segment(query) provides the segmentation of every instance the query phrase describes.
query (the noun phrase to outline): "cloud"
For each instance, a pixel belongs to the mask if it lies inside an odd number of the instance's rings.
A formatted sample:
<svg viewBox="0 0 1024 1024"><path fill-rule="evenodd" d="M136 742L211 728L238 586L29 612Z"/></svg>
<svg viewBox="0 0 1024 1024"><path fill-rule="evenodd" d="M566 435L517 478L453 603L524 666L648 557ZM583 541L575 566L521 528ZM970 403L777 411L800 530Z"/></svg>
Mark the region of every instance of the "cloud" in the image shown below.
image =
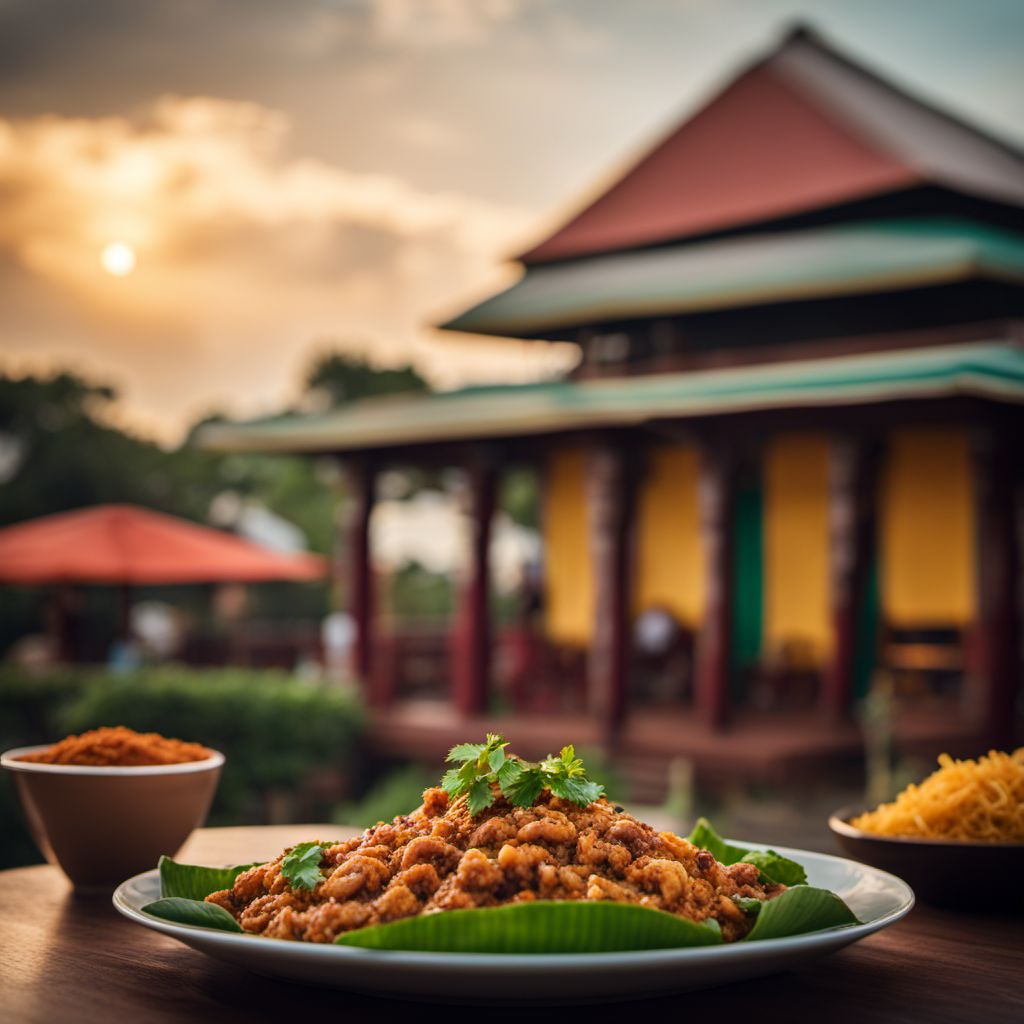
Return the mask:
<svg viewBox="0 0 1024 1024"><path fill-rule="evenodd" d="M262 411L289 398L305 355L326 338L358 339L381 364L411 358L437 381L450 385L482 374L523 378L566 364L564 351L480 341L471 347L439 341L427 326L432 317L507 279L498 261L530 234L534 212L450 192L427 193L395 175L358 173L292 152L289 117L260 105L212 98L165 96L134 117L0 119L0 294L18 295L0 320L0 347L26 360L69 360L113 374L126 387L128 411L167 438L182 430L189 417L215 405L241 414ZM98 260L104 244L125 241L139 256L136 272L120 280L103 273Z"/></svg>
<svg viewBox="0 0 1024 1024"><path fill-rule="evenodd" d="M423 46L476 44L489 37L494 30L517 19L526 4L525 0L374 0L370 5L370 23L375 33L381 38Z"/></svg>

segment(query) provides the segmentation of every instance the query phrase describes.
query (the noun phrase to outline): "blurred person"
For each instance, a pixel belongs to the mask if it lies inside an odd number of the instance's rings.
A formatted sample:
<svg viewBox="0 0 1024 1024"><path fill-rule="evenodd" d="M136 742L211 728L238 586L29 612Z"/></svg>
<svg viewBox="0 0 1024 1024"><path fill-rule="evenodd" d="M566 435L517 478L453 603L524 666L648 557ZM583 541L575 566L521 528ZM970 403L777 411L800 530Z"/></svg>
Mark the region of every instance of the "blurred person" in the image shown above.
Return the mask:
<svg viewBox="0 0 1024 1024"><path fill-rule="evenodd" d="M336 611L327 615L321 622L321 637L324 654L325 671L328 679L334 682L341 682L351 677L351 663L356 637L356 627L354 618L346 611Z"/></svg>

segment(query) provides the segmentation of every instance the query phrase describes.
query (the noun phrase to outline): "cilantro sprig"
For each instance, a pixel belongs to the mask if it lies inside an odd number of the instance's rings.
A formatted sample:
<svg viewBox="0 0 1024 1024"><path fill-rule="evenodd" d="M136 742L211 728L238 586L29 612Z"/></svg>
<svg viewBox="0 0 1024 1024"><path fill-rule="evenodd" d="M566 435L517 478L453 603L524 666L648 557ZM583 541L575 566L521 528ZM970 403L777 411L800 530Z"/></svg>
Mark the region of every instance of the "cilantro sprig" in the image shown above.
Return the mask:
<svg viewBox="0 0 1024 1024"><path fill-rule="evenodd" d="M505 752L508 744L501 736L488 733L484 743L463 743L452 748L445 761L458 765L446 771L441 784L450 797L455 798L466 795L469 812L473 817L494 803L499 790L514 806L530 807L546 788L554 795L581 806L586 806L604 793L604 787L587 779L582 760L576 757L574 747L570 745L562 748L558 756L550 755L538 763L529 762Z"/></svg>
<svg viewBox="0 0 1024 1024"><path fill-rule="evenodd" d="M320 866L324 850L333 844L311 841L297 844L281 860L281 873L293 889L314 889L323 879Z"/></svg>

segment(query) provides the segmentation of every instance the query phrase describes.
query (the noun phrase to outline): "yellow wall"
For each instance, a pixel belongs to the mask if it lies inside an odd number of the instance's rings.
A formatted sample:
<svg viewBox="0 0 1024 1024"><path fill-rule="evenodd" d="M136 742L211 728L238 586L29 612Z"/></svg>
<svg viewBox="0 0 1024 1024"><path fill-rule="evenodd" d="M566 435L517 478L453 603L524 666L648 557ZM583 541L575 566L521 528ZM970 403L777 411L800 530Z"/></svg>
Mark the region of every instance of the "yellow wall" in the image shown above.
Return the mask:
<svg viewBox="0 0 1024 1024"><path fill-rule="evenodd" d="M895 432L890 439L882 480L880 523L882 608L890 626L966 625L975 615L975 528L972 467L968 439L963 430L930 428Z"/></svg>
<svg viewBox="0 0 1024 1024"><path fill-rule="evenodd" d="M671 446L650 449L646 454L646 472L638 497L636 528L636 575L633 606L636 613L656 605L672 611L679 621L693 628L697 623L704 608L704 579L697 504L698 454L693 447Z"/></svg>
<svg viewBox="0 0 1024 1024"><path fill-rule="evenodd" d="M543 497L543 529L546 595L545 614L547 636L555 642L576 645L587 645L591 635L594 595L586 500L586 451L581 448L555 449L548 458Z"/></svg>
<svg viewBox="0 0 1024 1024"><path fill-rule="evenodd" d="M764 516L764 639L765 650L771 654L785 647L805 652L809 662L820 664L828 652L831 640L829 606L828 471L829 445L827 437L807 434L781 436L770 441L763 456Z"/></svg>

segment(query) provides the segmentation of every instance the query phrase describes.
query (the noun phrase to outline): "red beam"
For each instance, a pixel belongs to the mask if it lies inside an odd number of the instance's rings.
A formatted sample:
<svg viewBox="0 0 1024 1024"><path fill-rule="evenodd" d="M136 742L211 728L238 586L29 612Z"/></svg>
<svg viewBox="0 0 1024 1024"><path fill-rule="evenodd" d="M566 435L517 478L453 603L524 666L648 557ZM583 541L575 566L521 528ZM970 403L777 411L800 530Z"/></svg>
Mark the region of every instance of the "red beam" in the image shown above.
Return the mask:
<svg viewBox="0 0 1024 1024"><path fill-rule="evenodd" d="M352 672L366 687L369 702L379 706L388 703L387 695L377 691L373 669L374 632L374 603L373 580L370 552L369 524L373 506L376 474L374 466L366 460L352 459L345 463L347 494L341 511L345 541L336 566L338 590L347 594L349 611L354 621L356 632L353 649Z"/></svg>
<svg viewBox="0 0 1024 1024"><path fill-rule="evenodd" d="M587 671L588 703L599 724L604 740L609 741L615 737L626 716L628 683L630 567L631 559L630 541L635 489L633 473L625 449L611 444L599 444L592 449L587 467L589 526L595 586L594 618Z"/></svg>
<svg viewBox="0 0 1024 1024"><path fill-rule="evenodd" d="M702 448L698 496L705 578L705 608L697 639L694 701L698 716L707 727L717 730L724 728L729 718L730 688L730 661L733 619L732 583L734 551L732 530L735 499L735 467L733 454L724 446L710 445Z"/></svg>
<svg viewBox="0 0 1024 1024"><path fill-rule="evenodd" d="M833 636L832 654L823 674L820 707L829 716L842 717L850 713L854 689L858 618L865 601L870 570L876 547L877 454L865 441L847 437L833 438L829 464L829 539L831 616Z"/></svg>
<svg viewBox="0 0 1024 1024"><path fill-rule="evenodd" d="M489 592L490 588L490 550L491 527L495 504L496 472L485 455L473 459L466 469L468 481L467 496L467 510L471 534L469 573L461 592L452 635L452 670L454 703L460 713L469 716L483 713L487 708L490 671L491 641Z"/></svg>
<svg viewBox="0 0 1024 1024"><path fill-rule="evenodd" d="M1018 693L1021 685L1021 617L1020 594L1021 553L1017 527L1016 506L1018 465L1014 450L1012 429L992 427L976 434L974 444L979 570L979 613L975 643L975 662L968 685L968 702L983 727L989 743L1007 750L1014 744Z"/></svg>

